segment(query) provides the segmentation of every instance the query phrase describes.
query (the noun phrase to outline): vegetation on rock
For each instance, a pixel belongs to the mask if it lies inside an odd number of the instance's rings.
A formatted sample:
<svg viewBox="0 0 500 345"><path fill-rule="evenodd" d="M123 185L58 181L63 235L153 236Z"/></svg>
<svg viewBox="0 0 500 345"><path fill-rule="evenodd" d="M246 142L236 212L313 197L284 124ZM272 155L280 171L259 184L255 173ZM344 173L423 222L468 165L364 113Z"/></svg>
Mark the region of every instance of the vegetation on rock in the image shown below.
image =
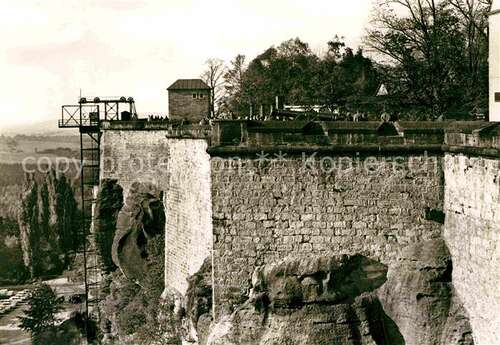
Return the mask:
<svg viewBox="0 0 500 345"><path fill-rule="evenodd" d="M212 264L211 257L207 257L197 273L188 278L188 288L186 292L185 303L185 311L182 316L189 321L187 323L188 328L193 327L196 331L199 344L204 344L208 336L209 330L212 321L212 304L213 300L212 273ZM187 334L191 333L188 329Z"/></svg>
<svg viewBox="0 0 500 345"><path fill-rule="evenodd" d="M180 344L173 307L173 301L163 301L161 297L164 289L164 236L159 235L149 240L147 245L148 255L147 261L148 269L140 285L125 277L119 270L110 274L107 279L107 285L104 292L108 295L102 305L102 314L105 318L100 322L104 335L103 344L112 343L117 340L122 344L157 344L161 345L172 344Z"/></svg>

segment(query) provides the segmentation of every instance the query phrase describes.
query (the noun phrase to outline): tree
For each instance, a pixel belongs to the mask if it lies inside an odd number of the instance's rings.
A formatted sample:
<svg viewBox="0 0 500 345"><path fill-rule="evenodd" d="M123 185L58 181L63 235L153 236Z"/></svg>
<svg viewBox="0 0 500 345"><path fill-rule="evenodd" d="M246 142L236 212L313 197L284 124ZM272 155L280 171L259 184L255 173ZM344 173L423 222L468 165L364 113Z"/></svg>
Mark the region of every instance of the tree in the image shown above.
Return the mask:
<svg viewBox="0 0 500 345"><path fill-rule="evenodd" d="M21 328L31 333L35 345L37 340L44 332L55 332L57 329L56 324L58 320L55 315L62 310L63 297L57 297L54 291L51 287L45 284L39 284L34 290L28 300L28 309L24 312L24 316L19 317Z"/></svg>
<svg viewBox="0 0 500 345"><path fill-rule="evenodd" d="M273 104L276 96L281 96L285 98L286 102L296 104L311 104L315 102L315 93L312 83L316 68L319 59L311 50L308 44L297 38L282 42L278 47L271 47L251 61L244 74L244 83L250 103L259 104Z"/></svg>
<svg viewBox="0 0 500 345"><path fill-rule="evenodd" d="M41 262L40 254L41 250L40 245L39 207L38 196L38 185L34 179L27 181L27 190L26 194L22 199L22 203L19 218L19 224L24 224L24 230L21 230L21 236L27 236L27 240L26 247L22 250L26 251L23 253L25 264L28 268L29 272L31 278L39 276L41 269L40 260Z"/></svg>
<svg viewBox="0 0 500 345"><path fill-rule="evenodd" d="M472 3L479 4L478 0L380 0L372 25L365 39L365 43L376 52L389 59L388 61L401 77L392 88L402 91L394 97L405 102L424 106L435 116L446 113L454 112L476 102L481 102L487 88L486 41L483 34L484 20L479 18L486 13L475 8ZM464 1L468 4L467 10L462 10Z"/></svg>
<svg viewBox="0 0 500 345"><path fill-rule="evenodd" d="M5 284L15 284L21 283L28 278L28 272L23 261L21 246L18 240L20 233L18 224L16 221L0 216L0 261L2 264L0 267L0 283Z"/></svg>
<svg viewBox="0 0 500 345"><path fill-rule="evenodd" d="M354 54L352 49L346 46L342 38L336 37L328 43L328 49L323 59L319 62L315 82L316 96L319 104L326 105L331 111L340 106L347 106L350 108L357 108L359 103L362 103L363 99L374 95L379 82L379 75L372 61L363 55L363 51L359 48Z"/></svg>
<svg viewBox="0 0 500 345"><path fill-rule="evenodd" d="M58 221L56 224L57 230L60 240L60 245L65 253L76 250L81 243L78 231L81 227L81 212L75 199L74 191L65 175L63 175L55 181L56 213Z"/></svg>
<svg viewBox="0 0 500 345"><path fill-rule="evenodd" d="M488 14L491 8L492 0L449 0L450 5L455 9L456 16L460 18L461 30L464 34L466 45L466 50L465 54L466 62L466 74L470 77L466 79L468 86L466 90L468 93L467 98L471 99L475 106L487 107L488 91Z"/></svg>
<svg viewBox="0 0 500 345"><path fill-rule="evenodd" d="M223 113L227 113L228 117L233 118L239 113L243 113L244 108L248 101L248 97L245 92L244 79L244 74L246 70L245 55L238 54L231 62L224 75L224 83L225 93L221 103L222 111Z"/></svg>
<svg viewBox="0 0 500 345"><path fill-rule="evenodd" d="M247 66L244 55L237 55L231 62L224 75L224 83L226 92L221 103L223 112L232 118L246 114L250 106L269 105L274 104L276 96L281 96L289 104L300 105L307 108L316 104L327 105L332 110L340 104L349 104L353 107L360 103L360 99L374 94L379 82L379 75L371 59L364 56L360 49L355 53L336 35L333 40L328 42L328 50L320 56L312 52L308 44L298 38L286 40L277 46L271 46L255 58Z"/></svg>
<svg viewBox="0 0 500 345"><path fill-rule="evenodd" d="M223 77L225 73L226 69L225 65L223 60L219 59L208 59L205 64L206 67L205 71L201 74L201 78L211 89L210 101L211 113L211 117L217 117L221 98L223 94L224 90L223 83Z"/></svg>
<svg viewBox="0 0 500 345"><path fill-rule="evenodd" d="M10 152L14 152L16 151L18 147L18 142L14 139L16 138L9 138L7 141L7 145Z"/></svg>

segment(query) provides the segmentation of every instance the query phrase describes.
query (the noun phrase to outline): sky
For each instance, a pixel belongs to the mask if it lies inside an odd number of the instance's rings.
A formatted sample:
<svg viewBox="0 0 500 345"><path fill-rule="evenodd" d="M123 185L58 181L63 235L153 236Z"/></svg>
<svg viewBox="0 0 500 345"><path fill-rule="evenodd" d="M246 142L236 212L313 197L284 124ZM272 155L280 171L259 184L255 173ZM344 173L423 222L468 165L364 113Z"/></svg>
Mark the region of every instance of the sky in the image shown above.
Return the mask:
<svg viewBox="0 0 500 345"><path fill-rule="evenodd" d="M307 42L314 51L325 50L326 42L336 35L343 36L350 47L357 47L369 22L372 0L147 0L0 0L0 77L0 129L45 121L59 118L62 104L76 104L81 90L83 96L133 96L139 113L155 112L167 113L167 87L179 78L198 78L204 68L205 61L210 58L218 58L229 61L238 54L244 54L250 60L271 46L296 36Z"/></svg>

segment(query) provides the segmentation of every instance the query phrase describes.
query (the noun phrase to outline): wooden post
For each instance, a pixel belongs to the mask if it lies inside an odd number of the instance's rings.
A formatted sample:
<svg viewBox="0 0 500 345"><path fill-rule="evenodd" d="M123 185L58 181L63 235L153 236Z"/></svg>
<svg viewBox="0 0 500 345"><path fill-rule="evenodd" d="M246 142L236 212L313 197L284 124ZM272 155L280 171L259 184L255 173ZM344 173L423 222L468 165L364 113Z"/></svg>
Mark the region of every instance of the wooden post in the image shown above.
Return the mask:
<svg viewBox="0 0 500 345"><path fill-rule="evenodd" d="M275 105L277 110L282 110L283 108L283 98L280 96L276 96L275 101L276 104Z"/></svg>

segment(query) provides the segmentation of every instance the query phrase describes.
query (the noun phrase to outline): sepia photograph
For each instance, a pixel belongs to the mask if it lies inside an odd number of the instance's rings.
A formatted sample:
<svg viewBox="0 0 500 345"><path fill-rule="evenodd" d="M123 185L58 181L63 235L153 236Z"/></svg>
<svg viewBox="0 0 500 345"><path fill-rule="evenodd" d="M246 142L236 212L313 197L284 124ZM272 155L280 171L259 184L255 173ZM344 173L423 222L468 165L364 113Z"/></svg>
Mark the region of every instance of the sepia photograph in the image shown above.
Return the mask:
<svg viewBox="0 0 500 345"><path fill-rule="evenodd" d="M500 345L500 0L70 0L0 0L0 320L0 345Z"/></svg>

